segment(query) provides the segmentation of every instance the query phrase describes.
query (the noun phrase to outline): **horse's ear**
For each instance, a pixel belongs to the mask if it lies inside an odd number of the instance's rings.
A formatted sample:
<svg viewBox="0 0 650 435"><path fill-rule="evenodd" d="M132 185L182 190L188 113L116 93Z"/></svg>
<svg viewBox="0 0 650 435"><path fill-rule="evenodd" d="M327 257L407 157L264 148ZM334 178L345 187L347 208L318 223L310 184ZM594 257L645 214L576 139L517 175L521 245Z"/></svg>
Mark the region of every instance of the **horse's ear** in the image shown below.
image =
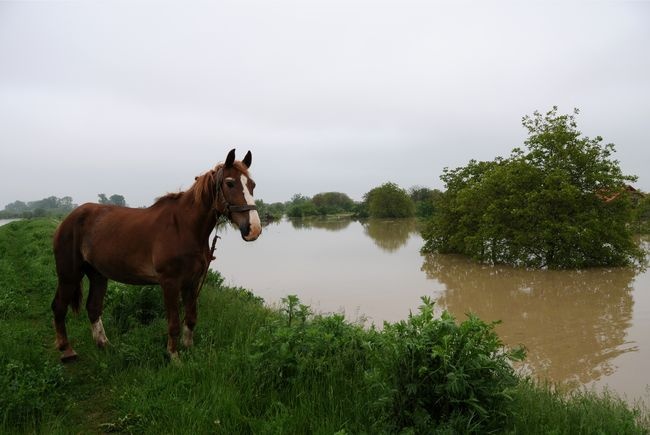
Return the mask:
<svg viewBox="0 0 650 435"><path fill-rule="evenodd" d="M246 155L242 161L243 164L248 168L250 168L252 161L252 154L250 150L249 150Z"/></svg>
<svg viewBox="0 0 650 435"><path fill-rule="evenodd" d="M235 160L235 149L232 149L228 154L225 163L225 167L228 168L232 167Z"/></svg>

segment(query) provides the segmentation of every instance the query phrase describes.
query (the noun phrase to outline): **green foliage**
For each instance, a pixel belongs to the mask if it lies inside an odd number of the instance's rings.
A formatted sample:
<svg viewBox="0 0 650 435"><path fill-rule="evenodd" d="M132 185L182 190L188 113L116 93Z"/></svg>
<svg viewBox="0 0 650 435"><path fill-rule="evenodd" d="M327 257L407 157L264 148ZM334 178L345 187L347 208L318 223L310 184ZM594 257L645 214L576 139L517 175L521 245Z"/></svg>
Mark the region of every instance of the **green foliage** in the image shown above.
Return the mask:
<svg viewBox="0 0 650 435"><path fill-rule="evenodd" d="M498 158L489 162L470 161L466 166L452 170L446 169L441 177L447 187L432 218L423 233L426 243L423 250L427 252L456 253L465 254L483 262L509 264L528 267L573 268L604 266L623 266L644 261L644 255L632 238L629 224L632 218L630 198L624 192L625 183L636 179L622 174L618 162L610 158L615 148L612 144L602 145L602 138L581 137L573 115L558 115L556 107L545 115L536 112L532 117L525 117L523 123L531 135L526 141L527 152L515 148L508 159ZM605 201L605 197L623 191L614 201Z"/></svg>
<svg viewBox="0 0 650 435"><path fill-rule="evenodd" d="M114 194L109 197L108 197L103 193L99 193L98 196L98 203L101 204L109 204L114 205L121 206L125 207L127 205L124 196L116 194Z"/></svg>
<svg viewBox="0 0 650 435"><path fill-rule="evenodd" d="M163 319L165 313L162 292L159 286L148 285L146 286L132 286L114 282L111 282L105 298L106 312L110 317L111 324L122 334L141 325L148 325L158 318Z"/></svg>
<svg viewBox="0 0 650 435"><path fill-rule="evenodd" d="M336 192L317 193L312 199L312 201L316 207L318 214L325 215L343 213L348 213L352 211L354 206L354 201L349 196L344 193Z"/></svg>
<svg viewBox="0 0 650 435"><path fill-rule="evenodd" d="M310 198L299 194L295 194L292 198L286 205L286 212L287 216L292 217L299 217L314 216L318 214L316 207Z"/></svg>
<svg viewBox="0 0 650 435"><path fill-rule="evenodd" d="M288 388L300 383L305 384L315 377L324 376L361 376L368 363L368 356L364 344L367 340L367 335L360 326L347 323L342 315L322 316L311 317L311 311L309 307L300 303L295 295L284 298L280 318L260 329L256 335L249 361L253 372L258 376L258 384L265 393Z"/></svg>
<svg viewBox="0 0 650 435"><path fill-rule="evenodd" d="M419 186L413 186L409 191L409 195L415 205L415 214L419 217L430 217L434 214L438 201L440 201L443 194L439 189L431 189Z"/></svg>
<svg viewBox="0 0 650 435"><path fill-rule="evenodd" d="M640 405L631 407L621 398L607 390L600 394L587 391L580 391L564 394L552 385L539 385L529 380L521 380L513 392L513 401L505 432L511 434L589 434L648 434L650 430L650 417L647 410Z"/></svg>
<svg viewBox="0 0 650 435"><path fill-rule="evenodd" d="M74 209L77 205L73 203L70 196L59 198L55 196L51 196L40 200L27 202L19 201L15 201L5 206L4 210L0 211L0 219L9 218L28 218L43 217L48 215L57 216L65 215Z"/></svg>
<svg viewBox="0 0 650 435"><path fill-rule="evenodd" d="M646 234L650 233L650 195L642 193L641 194L632 199L633 203L633 210L632 225L635 232L642 234Z"/></svg>
<svg viewBox="0 0 650 435"><path fill-rule="evenodd" d="M0 427L9 427L38 422L42 419L46 412L57 411L60 407L59 402L62 398L61 390L66 381L61 365L48 362L33 364L9 358L3 354L0 358L0 403Z"/></svg>
<svg viewBox="0 0 650 435"><path fill-rule="evenodd" d="M269 221L281 219L285 212L285 204L278 202L270 204L265 203L262 199L255 200L258 211L259 216L263 219Z"/></svg>
<svg viewBox="0 0 650 435"><path fill-rule="evenodd" d="M424 433L431 427L450 425L453 432L482 432L502 426L512 400L511 391L519 383L510 362L524 359L524 353L521 349L507 351L494 331L494 324L486 324L471 314L466 321L458 324L452 315L444 311L439 319L434 318L433 303L428 297L422 297L423 303L417 314L411 314L407 320L392 324L386 324L382 336L382 351L377 362L377 376L383 380L379 401L390 414L397 430L409 429Z"/></svg>
<svg viewBox="0 0 650 435"><path fill-rule="evenodd" d="M370 217L381 218L400 218L413 217L415 213L415 205L405 190L393 183L389 182L368 191L364 196L364 201L367 205L367 210Z"/></svg>
<svg viewBox="0 0 650 435"><path fill-rule="evenodd" d="M307 197L300 194L294 195L290 201L285 205L287 216L292 217L297 217L322 216L343 213L349 213L353 211L355 204L346 194L338 192L325 192L317 194L312 198Z"/></svg>

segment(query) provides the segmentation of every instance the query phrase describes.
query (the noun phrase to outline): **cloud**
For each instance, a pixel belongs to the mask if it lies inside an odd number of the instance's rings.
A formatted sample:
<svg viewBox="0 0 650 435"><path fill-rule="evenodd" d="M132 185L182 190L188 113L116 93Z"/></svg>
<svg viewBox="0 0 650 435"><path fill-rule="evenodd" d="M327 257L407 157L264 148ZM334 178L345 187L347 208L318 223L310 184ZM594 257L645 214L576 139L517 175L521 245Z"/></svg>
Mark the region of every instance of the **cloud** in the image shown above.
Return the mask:
<svg viewBox="0 0 650 435"><path fill-rule="evenodd" d="M166 191L187 187L195 175L215 165L231 147L254 150L253 174L258 180L257 196L269 201L287 200L294 193L310 194L338 189L355 197L389 179L406 187L417 184L439 187L442 167L464 165L470 158L487 159L506 154L524 140L521 116L557 105L565 112L580 107L579 125L585 134L616 143L623 170L640 175L639 188L650 189L650 180L644 172L649 160L647 119L650 98L649 5L641 3L569 4L510 4L489 2L476 6L439 3L438 2L315 2L187 4L183 3L0 3L0 158L0 206L16 199L31 200L51 195L71 195L79 202L95 199L98 192L123 194L132 205L144 205ZM43 174L48 182L34 182Z"/></svg>

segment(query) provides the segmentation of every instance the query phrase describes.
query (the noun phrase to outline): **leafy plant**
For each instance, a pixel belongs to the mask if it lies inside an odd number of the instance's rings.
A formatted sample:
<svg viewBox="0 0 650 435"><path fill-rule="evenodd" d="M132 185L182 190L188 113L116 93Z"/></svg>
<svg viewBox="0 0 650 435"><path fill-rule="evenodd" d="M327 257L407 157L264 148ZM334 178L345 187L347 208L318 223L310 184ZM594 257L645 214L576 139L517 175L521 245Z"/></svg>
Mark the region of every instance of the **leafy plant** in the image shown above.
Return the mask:
<svg viewBox="0 0 650 435"><path fill-rule="evenodd" d="M283 305L280 310L281 316L274 322L260 329L255 338L249 361L259 379L259 383L262 388L279 389L287 388L297 383L306 382L317 374L331 376L350 376L364 370L368 360L365 346L368 336L360 326L347 323L342 315L320 316L313 316L309 307L301 303L294 294L283 299Z"/></svg>
<svg viewBox="0 0 650 435"><path fill-rule="evenodd" d="M494 323L488 325L473 315L459 325L451 314L443 312L440 318L434 318L434 303L424 296L418 314L411 314L407 320L391 324L385 324L380 343L381 351L376 353L375 370L371 377L378 394L377 405L382 408L390 415L396 431L408 428L426 432L428 428L452 424L454 431L471 432L499 427L508 412L508 406L511 401L511 391L519 382L510 363L525 358L523 349L505 350L502 343L494 331Z"/></svg>

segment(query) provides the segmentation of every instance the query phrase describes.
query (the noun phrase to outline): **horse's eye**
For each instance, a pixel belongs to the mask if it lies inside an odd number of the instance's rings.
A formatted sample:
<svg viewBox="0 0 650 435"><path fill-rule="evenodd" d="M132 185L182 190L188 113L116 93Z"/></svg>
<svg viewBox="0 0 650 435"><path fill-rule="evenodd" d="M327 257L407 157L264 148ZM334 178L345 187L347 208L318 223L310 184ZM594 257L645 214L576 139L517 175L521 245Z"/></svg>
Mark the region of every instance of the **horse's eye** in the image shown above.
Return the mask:
<svg viewBox="0 0 650 435"><path fill-rule="evenodd" d="M234 180L225 180L226 184L229 188L233 188L235 185L235 184Z"/></svg>

